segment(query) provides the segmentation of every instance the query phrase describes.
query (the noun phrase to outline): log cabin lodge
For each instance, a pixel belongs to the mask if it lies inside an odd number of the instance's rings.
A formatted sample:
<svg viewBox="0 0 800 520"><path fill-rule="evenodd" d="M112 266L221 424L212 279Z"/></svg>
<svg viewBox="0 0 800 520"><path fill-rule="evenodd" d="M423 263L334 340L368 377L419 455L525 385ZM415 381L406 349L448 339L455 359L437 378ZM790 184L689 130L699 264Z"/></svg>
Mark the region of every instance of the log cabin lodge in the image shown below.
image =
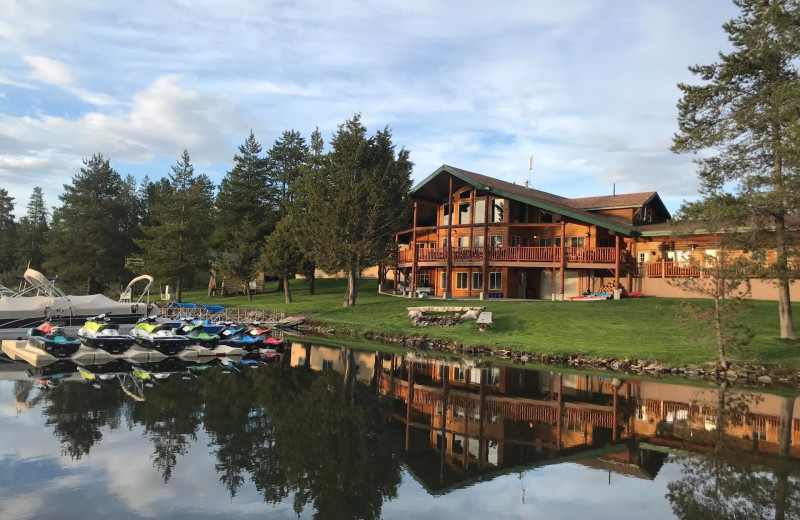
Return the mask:
<svg viewBox="0 0 800 520"><path fill-rule="evenodd" d="M721 442L751 468L764 468L779 454L797 460L800 456L800 399L763 393L756 399L718 389L649 381L532 370L524 367L492 366L477 360L426 356L413 353L393 354L340 349L296 342L291 345L290 364L320 371L333 371L346 374L391 400L392 406L390 425L397 434L386 437L397 446L407 470L429 493L437 495L511 471L569 461L635 478L654 479L669 453L684 451L706 454Z"/></svg>
<svg viewBox="0 0 800 520"><path fill-rule="evenodd" d="M468 298L563 299L591 292L612 292L617 289L653 296L692 296L670 282L674 278L703 276L697 262L705 255L714 255L714 236L694 233L683 238L675 238L670 214L656 191L650 192L579 198L567 198L449 166L443 165L412 189L413 215L411 227L396 234L398 247L395 286L410 296L423 294L448 298ZM778 292L769 280L752 280L750 297L775 300ZM767 265L774 260L774 251L741 252ZM800 298L800 288L794 283L791 298Z"/></svg>

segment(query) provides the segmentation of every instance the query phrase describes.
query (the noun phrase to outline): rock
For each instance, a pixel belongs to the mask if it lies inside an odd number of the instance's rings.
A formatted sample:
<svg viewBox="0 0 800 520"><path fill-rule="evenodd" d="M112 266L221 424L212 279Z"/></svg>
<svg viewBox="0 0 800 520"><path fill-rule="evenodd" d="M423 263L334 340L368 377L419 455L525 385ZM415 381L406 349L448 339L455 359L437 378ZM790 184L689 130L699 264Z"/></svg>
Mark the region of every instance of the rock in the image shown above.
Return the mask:
<svg viewBox="0 0 800 520"><path fill-rule="evenodd" d="M621 365L619 361L615 361L611 363L610 366L611 369L616 371L619 370Z"/></svg>
<svg viewBox="0 0 800 520"><path fill-rule="evenodd" d="M760 383L769 384L772 382L772 378L769 376L764 375L758 377L757 380Z"/></svg>

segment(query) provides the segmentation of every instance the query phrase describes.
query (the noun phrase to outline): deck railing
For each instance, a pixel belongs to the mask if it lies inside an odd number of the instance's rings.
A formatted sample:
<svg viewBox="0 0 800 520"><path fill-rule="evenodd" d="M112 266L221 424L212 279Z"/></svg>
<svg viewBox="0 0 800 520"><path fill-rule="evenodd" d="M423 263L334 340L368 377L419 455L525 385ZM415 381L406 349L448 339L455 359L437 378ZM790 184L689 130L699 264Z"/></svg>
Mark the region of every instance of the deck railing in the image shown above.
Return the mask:
<svg viewBox="0 0 800 520"><path fill-rule="evenodd" d="M529 247L525 246L503 247L487 247L489 260L497 261L556 263L561 261L562 247ZM614 247L591 248L577 247L563 248L568 263L605 264L614 264L616 252ZM452 259L453 263L464 262L478 262L483 260L484 252L484 247L452 247ZM417 262L442 262L447 260L447 248L422 248L418 251ZM398 256L400 263L409 263L413 261L413 250L409 249L400 252Z"/></svg>
<svg viewBox="0 0 800 520"><path fill-rule="evenodd" d="M686 262L666 261L658 261L640 264L639 272L641 276L652 278L676 278L701 277L701 270L697 265Z"/></svg>

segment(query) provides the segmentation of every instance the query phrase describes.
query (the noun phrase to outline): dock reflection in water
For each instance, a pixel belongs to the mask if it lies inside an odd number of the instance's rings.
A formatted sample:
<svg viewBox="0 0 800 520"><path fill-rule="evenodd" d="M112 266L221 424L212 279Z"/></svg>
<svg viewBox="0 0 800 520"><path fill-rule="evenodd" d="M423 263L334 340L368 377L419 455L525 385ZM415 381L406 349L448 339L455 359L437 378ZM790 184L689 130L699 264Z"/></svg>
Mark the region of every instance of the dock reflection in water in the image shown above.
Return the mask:
<svg viewBox="0 0 800 520"><path fill-rule="evenodd" d="M220 516L297 518L437 518L491 516L572 518L581 515L622 518L799 518L800 503L800 406L796 397L751 393L729 388L706 388L493 365L478 361L389 354L297 343L268 365L238 361L197 363L175 360L155 366L118 363L80 368L66 361L44 367L5 365L0 373L0 434L5 441L0 450L0 514L5 518L95 516L112 509L119 518L191 514L201 519Z"/></svg>

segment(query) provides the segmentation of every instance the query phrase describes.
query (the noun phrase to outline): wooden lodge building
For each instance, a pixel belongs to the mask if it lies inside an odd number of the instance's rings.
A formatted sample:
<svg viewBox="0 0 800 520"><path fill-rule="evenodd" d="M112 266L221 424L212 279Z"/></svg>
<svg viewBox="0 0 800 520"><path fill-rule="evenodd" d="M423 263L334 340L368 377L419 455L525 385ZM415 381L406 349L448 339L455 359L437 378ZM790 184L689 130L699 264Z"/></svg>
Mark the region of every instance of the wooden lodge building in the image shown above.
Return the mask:
<svg viewBox="0 0 800 520"><path fill-rule="evenodd" d="M573 462L635 478L654 479L668 453L684 450L697 453L711 452L717 442L724 442L727 450L752 467L768 467L780 457L790 458L797 472L800 458L800 399L764 394L751 401L733 391L721 396L719 389L657 382L532 370L524 367L495 366L476 360L350 350L353 379L391 400L391 424L396 434L388 437L400 452L407 470L429 493L437 495L508 472L565 462ZM347 373L345 354L341 349L296 342L291 345L290 366L305 366L312 370Z"/></svg>
<svg viewBox="0 0 800 520"><path fill-rule="evenodd" d="M444 297L544 299L562 299L590 292L634 291L654 296L688 296L669 282L673 278L700 277L702 273L690 259L712 253L713 236L692 235L685 239L673 238L674 228L668 222L671 216L657 192L649 192L581 198L567 198L449 166L444 164L411 190L414 207L411 227L397 234L398 251L394 287L403 287L409 296L423 294ZM751 297L777 300L777 291L768 281L753 280ZM796 283L792 288L792 298L800 298L800 288ZM766 263L772 256L767 252L756 252Z"/></svg>

